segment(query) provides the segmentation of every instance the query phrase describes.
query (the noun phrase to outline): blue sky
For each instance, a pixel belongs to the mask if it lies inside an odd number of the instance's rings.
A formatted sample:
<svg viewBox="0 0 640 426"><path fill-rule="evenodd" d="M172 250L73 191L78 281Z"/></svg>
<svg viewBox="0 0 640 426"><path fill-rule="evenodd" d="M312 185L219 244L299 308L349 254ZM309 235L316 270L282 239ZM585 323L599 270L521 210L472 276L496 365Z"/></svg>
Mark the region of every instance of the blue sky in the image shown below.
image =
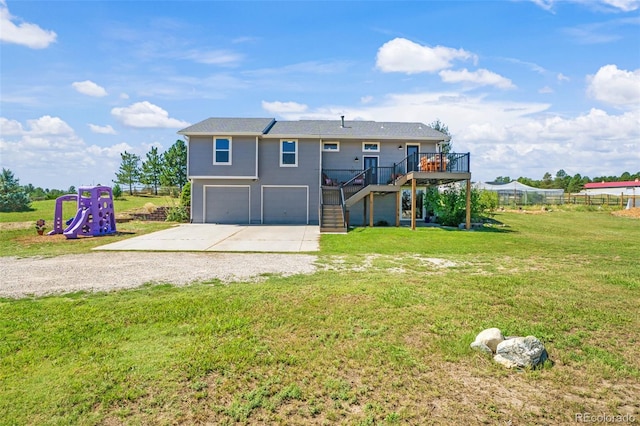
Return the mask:
<svg viewBox="0 0 640 426"><path fill-rule="evenodd" d="M471 152L473 181L487 181L499 176L540 178L559 169L592 177L640 171L640 0L396 1L249 2L187 1L0 1L0 164L13 171L22 184L64 189L72 185L110 184L120 163L120 153L126 150L144 157L153 145L164 151L178 139L177 130L209 117L274 117L278 119L356 119L386 121L444 122L451 131L454 152Z"/></svg>

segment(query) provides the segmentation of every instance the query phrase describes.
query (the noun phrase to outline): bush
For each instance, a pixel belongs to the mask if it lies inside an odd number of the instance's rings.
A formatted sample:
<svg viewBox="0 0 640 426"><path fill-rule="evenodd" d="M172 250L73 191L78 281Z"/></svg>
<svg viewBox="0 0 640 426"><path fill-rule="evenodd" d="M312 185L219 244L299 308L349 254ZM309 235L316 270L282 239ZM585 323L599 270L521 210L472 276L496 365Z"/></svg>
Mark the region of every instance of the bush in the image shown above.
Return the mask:
<svg viewBox="0 0 640 426"><path fill-rule="evenodd" d="M180 205L188 208L190 205L191 184L192 183L188 182L183 186L182 191L180 197Z"/></svg>
<svg viewBox="0 0 640 426"><path fill-rule="evenodd" d="M461 188L451 187L445 190L440 196L440 204L436 212L438 219L438 223L445 226L456 226L466 221L466 190ZM478 190L472 188L471 193L471 218L478 218L480 206L479 199L480 195Z"/></svg>
<svg viewBox="0 0 640 426"><path fill-rule="evenodd" d="M177 222L188 222L190 218L189 215L189 210L184 206L178 205L169 208L167 212L167 217L166 221Z"/></svg>
<svg viewBox="0 0 640 426"><path fill-rule="evenodd" d="M119 184L115 184L112 189L112 192L115 199L119 199L122 195L122 190Z"/></svg>

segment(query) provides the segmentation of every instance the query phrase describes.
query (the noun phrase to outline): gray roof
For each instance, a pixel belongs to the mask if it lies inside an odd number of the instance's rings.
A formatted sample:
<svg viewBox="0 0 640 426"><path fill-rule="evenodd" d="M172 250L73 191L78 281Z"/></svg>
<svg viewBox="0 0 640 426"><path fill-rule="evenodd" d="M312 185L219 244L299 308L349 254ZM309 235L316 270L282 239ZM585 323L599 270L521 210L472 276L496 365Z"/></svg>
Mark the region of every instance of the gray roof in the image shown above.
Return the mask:
<svg viewBox="0 0 640 426"><path fill-rule="evenodd" d="M276 121L272 118L210 118L177 132L184 135L223 134L259 134L265 137L304 137L378 139L390 139L441 140L449 140L448 136L422 123L412 122L345 121L343 128L341 120L316 120Z"/></svg>
<svg viewBox="0 0 640 426"><path fill-rule="evenodd" d="M274 118L209 118L179 131L178 134L189 135L207 135L222 134L229 135L233 134L252 135L262 135L268 132L269 128L275 120Z"/></svg>

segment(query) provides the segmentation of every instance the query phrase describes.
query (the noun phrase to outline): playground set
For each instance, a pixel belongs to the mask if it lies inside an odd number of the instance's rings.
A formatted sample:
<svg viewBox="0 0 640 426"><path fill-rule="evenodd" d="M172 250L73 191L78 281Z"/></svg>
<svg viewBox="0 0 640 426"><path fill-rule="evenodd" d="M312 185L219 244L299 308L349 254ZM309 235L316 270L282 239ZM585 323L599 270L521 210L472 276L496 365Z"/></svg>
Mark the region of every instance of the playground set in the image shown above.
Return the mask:
<svg viewBox="0 0 640 426"><path fill-rule="evenodd" d="M53 230L48 233L48 235L62 234L68 239L74 239L80 236L101 236L116 233L116 225L112 189L105 186L92 186L88 187L80 187L77 194L68 194L57 198L56 201ZM77 212L75 217L63 223L63 213L62 204L69 201L77 202ZM67 228L62 228L64 223Z"/></svg>

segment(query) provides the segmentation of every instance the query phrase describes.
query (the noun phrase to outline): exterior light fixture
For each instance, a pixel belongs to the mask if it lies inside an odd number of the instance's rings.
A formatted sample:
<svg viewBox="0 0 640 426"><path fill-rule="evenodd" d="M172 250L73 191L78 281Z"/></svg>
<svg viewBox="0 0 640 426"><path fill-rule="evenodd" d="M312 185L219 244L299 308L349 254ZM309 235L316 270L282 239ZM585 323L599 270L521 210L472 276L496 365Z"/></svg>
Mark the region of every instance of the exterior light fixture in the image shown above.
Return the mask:
<svg viewBox="0 0 640 426"><path fill-rule="evenodd" d="M403 146L402 148L402 145L399 145L398 148L398 150L402 150Z"/></svg>
<svg viewBox="0 0 640 426"><path fill-rule="evenodd" d="M354 162L358 162L359 160L360 159L356 156L354 160Z"/></svg>

